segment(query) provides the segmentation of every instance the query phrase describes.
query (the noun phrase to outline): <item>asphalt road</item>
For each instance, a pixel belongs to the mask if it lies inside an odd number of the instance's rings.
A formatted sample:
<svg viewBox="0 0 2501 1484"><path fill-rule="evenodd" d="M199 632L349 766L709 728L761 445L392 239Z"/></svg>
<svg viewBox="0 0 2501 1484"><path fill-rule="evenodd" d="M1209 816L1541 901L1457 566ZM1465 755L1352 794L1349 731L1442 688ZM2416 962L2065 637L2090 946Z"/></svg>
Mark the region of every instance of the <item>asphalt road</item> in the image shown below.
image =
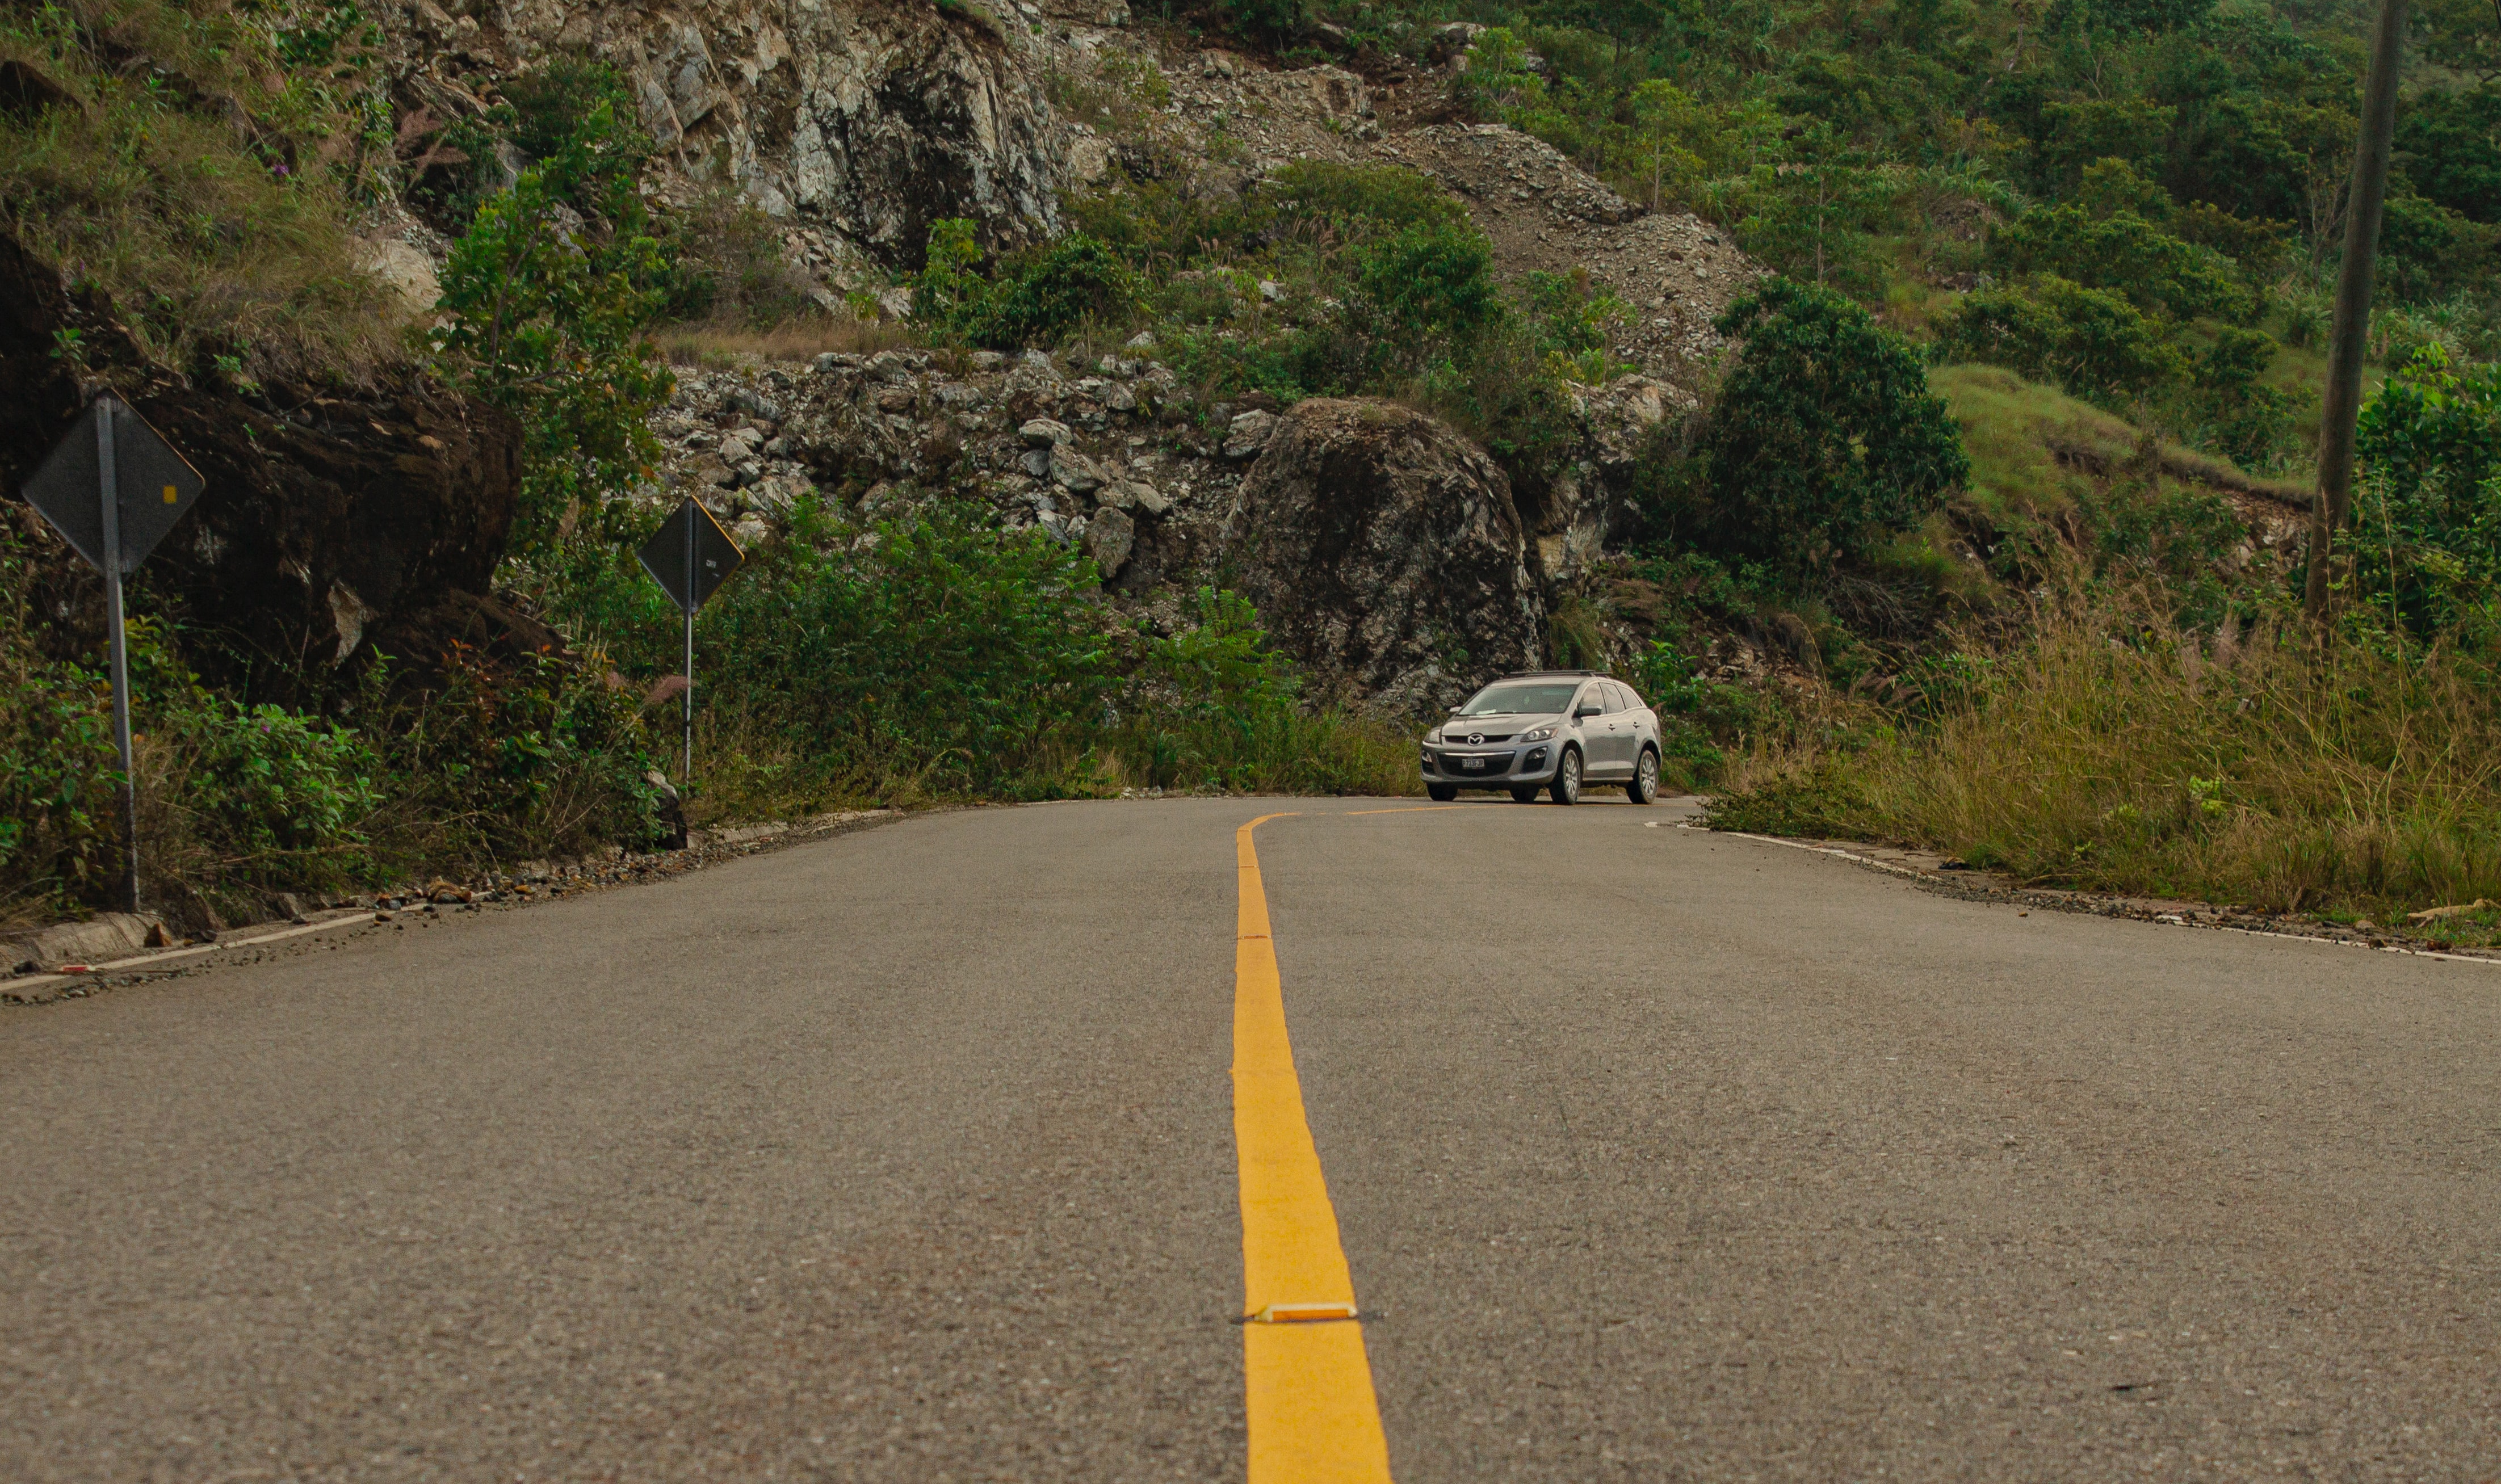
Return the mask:
<svg viewBox="0 0 2501 1484"><path fill-rule="evenodd" d="M0 1015L0 1469L7 1480L477 1479L1194 1480L1244 1476L1244 1254L1233 1119L1237 826L1282 808L1255 838L1302 1094L1355 1289L1391 1467L1399 1480L2501 1477L2501 969L1949 900L1818 855L1673 827L1677 809L1486 804L1397 813L1358 801L1156 801L929 815L645 886L309 948L276 961Z"/></svg>

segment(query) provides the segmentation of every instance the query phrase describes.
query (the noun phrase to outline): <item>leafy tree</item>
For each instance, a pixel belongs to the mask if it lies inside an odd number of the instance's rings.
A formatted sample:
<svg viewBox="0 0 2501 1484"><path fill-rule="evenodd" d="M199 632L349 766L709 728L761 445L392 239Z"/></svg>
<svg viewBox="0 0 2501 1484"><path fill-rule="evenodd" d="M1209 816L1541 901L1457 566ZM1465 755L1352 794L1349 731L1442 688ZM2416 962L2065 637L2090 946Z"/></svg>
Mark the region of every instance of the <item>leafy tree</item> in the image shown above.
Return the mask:
<svg viewBox="0 0 2501 1484"><path fill-rule="evenodd" d="M2164 313L2184 320L2206 314L2240 321L2254 311L2255 301L2221 255L2170 235L2129 208L2097 218L2088 205L2068 204L2028 211L1993 234L1988 254L1992 265L2011 275L2052 274L2087 287L2120 292L2142 311Z"/></svg>
<svg viewBox="0 0 2501 1484"><path fill-rule="evenodd" d="M2008 367L2034 379L2058 384L2073 394L2111 405L2120 405L2181 382L2189 370L2189 360L2164 326L2141 313L2122 294L2085 287L2056 275L2042 275L2023 285L1969 293L1945 319L1939 335L1938 352L1947 359L1980 361Z"/></svg>
<svg viewBox="0 0 2501 1484"><path fill-rule="evenodd" d="M1750 207L1735 226L1740 245L1776 270L1799 280L1836 286L1869 298L1881 292L1884 269L1871 229L1885 219L1894 197L1892 182L1877 170L1869 152L1843 143L1827 131L1810 131L1790 146L1785 161L1754 165L1744 197Z"/></svg>
<svg viewBox="0 0 2501 1484"><path fill-rule="evenodd" d="M2432 299L2488 280L2501 264L2501 228L2472 220L2457 212L2416 196L2392 195L2387 199L2381 240L2380 277L2386 289L2402 301Z"/></svg>
<svg viewBox="0 0 2501 1484"><path fill-rule="evenodd" d="M2191 410L2205 421L2198 441L2251 470L2265 471L2285 450L2294 412L2291 394L2260 380L2279 349L2273 339L2257 331L2224 326L2196 359L2191 374Z"/></svg>
<svg viewBox="0 0 2501 1484"><path fill-rule="evenodd" d="M2114 158L2150 170L2160 159L2178 117L2178 110L2143 96L2047 103L2041 107L2039 130L2030 144L2030 172L2040 189L2061 196L2079 183L2088 166Z"/></svg>
<svg viewBox="0 0 2501 1484"><path fill-rule="evenodd" d="M1921 356L1903 338L1877 325L1861 306L1826 288L1777 279L1735 303L1716 324L1719 333L1743 342L1699 445L1706 484L1684 514L1704 545L1796 573L1864 551L1877 541L1917 523L1969 475L1960 438L1942 401L1928 391Z"/></svg>
<svg viewBox="0 0 2501 1484"><path fill-rule="evenodd" d="M2395 146L2397 166L2421 198L2480 222L2501 222L2501 85L2488 81L2472 89L2429 89L2408 98L2399 112Z"/></svg>

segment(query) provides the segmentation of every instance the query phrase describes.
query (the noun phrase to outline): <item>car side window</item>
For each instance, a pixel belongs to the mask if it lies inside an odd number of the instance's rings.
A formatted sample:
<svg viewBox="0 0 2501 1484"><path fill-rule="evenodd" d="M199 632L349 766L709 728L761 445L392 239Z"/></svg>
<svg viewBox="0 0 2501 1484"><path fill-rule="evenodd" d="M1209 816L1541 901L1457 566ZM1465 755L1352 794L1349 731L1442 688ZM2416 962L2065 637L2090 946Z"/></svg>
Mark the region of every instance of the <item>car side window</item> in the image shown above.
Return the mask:
<svg viewBox="0 0 2501 1484"><path fill-rule="evenodd" d="M1630 692L1618 682L1609 681L1607 687L1610 697L1610 713L1619 713L1629 711L1636 709L1636 705L1632 700Z"/></svg>
<svg viewBox="0 0 2501 1484"><path fill-rule="evenodd" d="M1608 709L1607 699L1600 684L1594 683L1584 689L1575 706L1576 714L1582 709L1594 707L1603 711Z"/></svg>

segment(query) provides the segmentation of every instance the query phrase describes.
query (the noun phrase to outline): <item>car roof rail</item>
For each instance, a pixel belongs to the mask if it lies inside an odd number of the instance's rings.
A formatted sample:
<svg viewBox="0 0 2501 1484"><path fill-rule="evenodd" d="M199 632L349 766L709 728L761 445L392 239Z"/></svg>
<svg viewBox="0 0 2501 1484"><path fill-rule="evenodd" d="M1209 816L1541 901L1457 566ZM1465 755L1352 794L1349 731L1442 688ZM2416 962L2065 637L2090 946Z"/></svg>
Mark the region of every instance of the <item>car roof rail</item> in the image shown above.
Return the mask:
<svg viewBox="0 0 2501 1484"><path fill-rule="evenodd" d="M1551 676L1609 677L1606 672L1584 670L1547 670L1512 673L1499 677L1503 679L1529 678Z"/></svg>

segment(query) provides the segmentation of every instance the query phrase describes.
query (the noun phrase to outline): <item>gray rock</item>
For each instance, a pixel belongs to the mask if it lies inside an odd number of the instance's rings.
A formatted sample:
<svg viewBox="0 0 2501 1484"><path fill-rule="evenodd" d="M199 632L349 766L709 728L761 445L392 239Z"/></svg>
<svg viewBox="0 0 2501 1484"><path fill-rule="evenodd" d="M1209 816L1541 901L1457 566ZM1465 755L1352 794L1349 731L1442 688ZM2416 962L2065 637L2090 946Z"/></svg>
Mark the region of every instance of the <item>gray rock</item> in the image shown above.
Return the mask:
<svg viewBox="0 0 2501 1484"><path fill-rule="evenodd" d="M1104 471L1092 460L1066 444L1055 444L1049 452L1049 475L1053 482L1075 494L1086 494L1102 487L1108 480Z"/></svg>
<svg viewBox="0 0 2501 1484"><path fill-rule="evenodd" d="M780 405L750 388L739 387L732 390L725 400L729 406L761 419L778 423L783 416Z"/></svg>
<svg viewBox="0 0 2501 1484"><path fill-rule="evenodd" d="M1130 557L1135 544L1135 526L1130 516L1117 509L1106 508L1097 511L1088 522L1084 538L1085 549L1107 581L1116 577Z"/></svg>
<svg viewBox="0 0 2501 1484"><path fill-rule="evenodd" d="M1030 477L1038 479L1049 478L1051 468L1051 455L1050 447L1029 449L1020 456L1019 465Z"/></svg>
<svg viewBox="0 0 2501 1484"><path fill-rule="evenodd" d="M1272 280L1261 280L1257 286L1260 297L1265 302L1273 304L1282 301L1284 295L1282 285Z"/></svg>
<svg viewBox="0 0 2501 1484"><path fill-rule="evenodd" d="M1231 417L1221 450L1223 458L1236 461L1255 457L1267 445L1279 421L1275 414L1255 409Z"/></svg>
<svg viewBox="0 0 2501 1484"><path fill-rule="evenodd" d="M1171 510L1171 501L1151 483L1132 478L1114 480L1095 493L1100 504L1123 511L1134 511L1152 516L1160 515Z"/></svg>
<svg viewBox="0 0 2501 1484"><path fill-rule="evenodd" d="M1225 523L1223 558L1233 566L1235 587L1255 604L1274 640L1313 679L1317 699L1366 704L1384 713L1418 716L1457 699L1482 676L1532 667L1541 652L1545 613L1540 587L1530 569L1527 536L1506 477L1481 450L1436 420L1391 403L1314 398L1288 410L1236 493ZM1467 654L1464 676L1445 669L1457 649Z"/></svg>
<svg viewBox="0 0 2501 1484"><path fill-rule="evenodd" d="M1044 448L1070 442L1074 435L1067 425L1054 419L1034 418L1021 425L1018 430L1019 436L1029 447Z"/></svg>

